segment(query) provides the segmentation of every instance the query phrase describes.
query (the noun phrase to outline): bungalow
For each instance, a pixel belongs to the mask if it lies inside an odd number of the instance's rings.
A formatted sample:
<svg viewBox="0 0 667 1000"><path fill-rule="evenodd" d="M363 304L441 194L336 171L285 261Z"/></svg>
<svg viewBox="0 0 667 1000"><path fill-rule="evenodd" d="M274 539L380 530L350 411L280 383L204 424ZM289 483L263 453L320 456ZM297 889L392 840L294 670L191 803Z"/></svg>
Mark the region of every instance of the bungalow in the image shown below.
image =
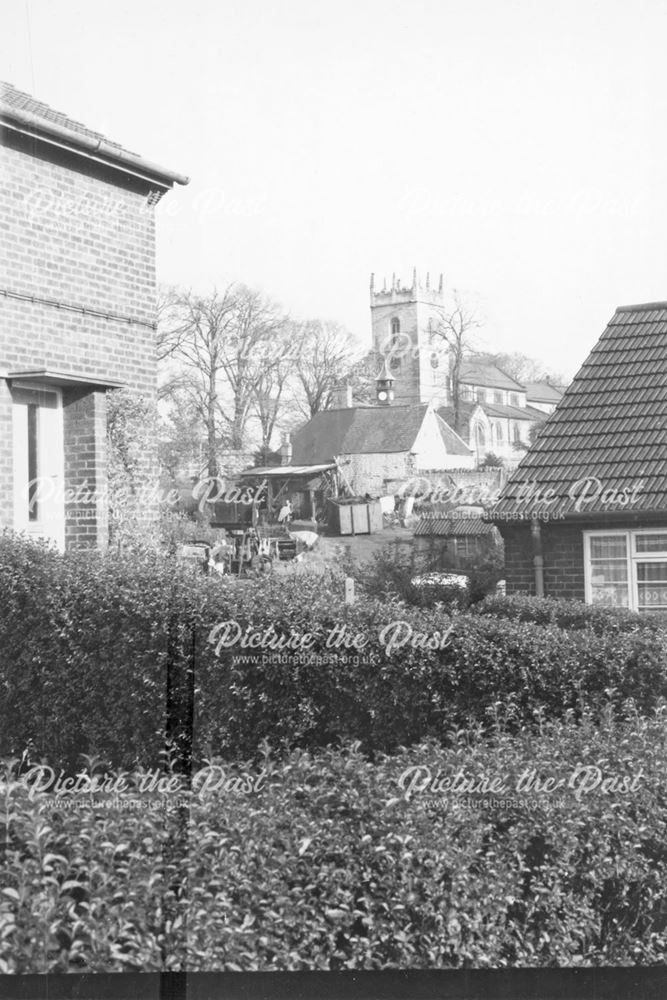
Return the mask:
<svg viewBox="0 0 667 1000"><path fill-rule="evenodd" d="M584 600L588 603L621 606L642 612L667 611L667 302L619 307L599 341L543 427L539 437L509 479L490 515L505 542L507 591Z"/></svg>
<svg viewBox="0 0 667 1000"><path fill-rule="evenodd" d="M0 84L0 171L4 180L0 193L3 228L0 280L0 525L52 540L59 547L105 547L108 536L106 433L106 393L124 387L154 401L156 394L155 204L176 183L187 184L187 178L146 160L8 84ZM156 455L144 455L147 466L156 466Z"/></svg>

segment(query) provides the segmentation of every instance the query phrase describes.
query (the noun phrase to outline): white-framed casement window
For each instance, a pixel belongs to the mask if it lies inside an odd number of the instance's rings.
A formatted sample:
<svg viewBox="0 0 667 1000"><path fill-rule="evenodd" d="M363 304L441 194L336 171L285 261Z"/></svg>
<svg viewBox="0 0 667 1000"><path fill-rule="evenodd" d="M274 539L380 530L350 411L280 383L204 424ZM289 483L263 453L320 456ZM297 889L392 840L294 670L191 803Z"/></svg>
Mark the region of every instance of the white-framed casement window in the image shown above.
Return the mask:
<svg viewBox="0 0 667 1000"><path fill-rule="evenodd" d="M644 613L667 611L667 528L647 529L633 530L604 530L584 532L585 599L587 603L627 607L633 610Z"/></svg>

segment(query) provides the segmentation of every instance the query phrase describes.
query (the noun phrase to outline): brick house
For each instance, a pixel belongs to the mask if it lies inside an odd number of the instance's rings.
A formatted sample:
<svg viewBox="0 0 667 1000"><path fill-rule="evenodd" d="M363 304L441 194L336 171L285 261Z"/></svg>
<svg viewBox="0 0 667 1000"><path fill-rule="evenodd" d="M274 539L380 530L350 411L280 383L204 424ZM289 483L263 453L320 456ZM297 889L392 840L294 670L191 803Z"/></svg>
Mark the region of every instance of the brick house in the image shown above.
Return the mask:
<svg viewBox="0 0 667 1000"><path fill-rule="evenodd" d="M106 393L124 386L154 401L156 391L155 204L176 183L187 184L187 178L147 161L5 83L0 88L1 241L0 246L0 524L53 540L60 547L105 546L108 539L106 440ZM145 455L150 466L155 456Z"/></svg>
<svg viewBox="0 0 667 1000"><path fill-rule="evenodd" d="M506 484L491 514L504 539L507 591L584 600L588 603L623 606L640 612L667 611L667 302L618 308L597 344L543 427L539 437Z"/></svg>

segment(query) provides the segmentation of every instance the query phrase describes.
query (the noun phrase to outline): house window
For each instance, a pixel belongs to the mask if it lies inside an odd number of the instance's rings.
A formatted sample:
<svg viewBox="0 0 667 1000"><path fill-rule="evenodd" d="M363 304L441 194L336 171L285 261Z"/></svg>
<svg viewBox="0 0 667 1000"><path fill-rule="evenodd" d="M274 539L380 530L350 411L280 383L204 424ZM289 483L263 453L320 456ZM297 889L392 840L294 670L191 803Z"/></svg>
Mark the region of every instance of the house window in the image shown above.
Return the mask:
<svg viewBox="0 0 667 1000"><path fill-rule="evenodd" d="M476 538L472 537L460 537L454 539L454 547L457 558L472 558L476 553L477 549Z"/></svg>
<svg viewBox="0 0 667 1000"><path fill-rule="evenodd" d="M494 403L499 404L503 404L503 393L500 391L494 391L493 395L493 399Z"/></svg>
<svg viewBox="0 0 667 1000"><path fill-rule="evenodd" d="M477 388L476 393L476 397L478 402L483 404L486 400L486 396L485 391L486 390Z"/></svg>
<svg viewBox="0 0 667 1000"><path fill-rule="evenodd" d="M667 531L641 530L633 531L605 532L584 532L585 552L586 603L628 607L633 610L644 613L667 610Z"/></svg>
<svg viewBox="0 0 667 1000"><path fill-rule="evenodd" d="M519 399L517 394L512 393L511 395L510 393L510 405L518 407L519 405Z"/></svg>
<svg viewBox="0 0 667 1000"><path fill-rule="evenodd" d="M41 386L12 386L13 436L14 528L36 537L45 537L54 541L60 548L64 547L64 461L62 403L59 391Z"/></svg>

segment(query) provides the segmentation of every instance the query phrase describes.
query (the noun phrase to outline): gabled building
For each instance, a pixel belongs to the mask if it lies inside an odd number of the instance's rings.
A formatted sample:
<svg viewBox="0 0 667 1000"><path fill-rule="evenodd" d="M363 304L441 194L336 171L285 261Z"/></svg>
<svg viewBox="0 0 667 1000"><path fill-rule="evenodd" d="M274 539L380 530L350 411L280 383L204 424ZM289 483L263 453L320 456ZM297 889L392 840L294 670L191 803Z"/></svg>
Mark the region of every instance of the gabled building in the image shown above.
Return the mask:
<svg viewBox="0 0 667 1000"><path fill-rule="evenodd" d="M539 410L547 414L552 413L563 395L563 391L557 387L546 381L540 382L527 382L525 386L527 404L535 409Z"/></svg>
<svg viewBox="0 0 667 1000"><path fill-rule="evenodd" d="M124 387L153 401L156 393L155 205L176 184L186 184L188 178L148 161L10 85L0 85L0 213L3 227L0 260L0 524L50 539L60 547L106 545L108 537L106 431L106 399L109 392ZM142 458L149 467L158 457L148 453Z"/></svg>
<svg viewBox="0 0 667 1000"><path fill-rule="evenodd" d="M297 466L336 463L352 492L362 494L382 495L394 491L397 484L404 482L417 472L453 469L469 469L474 467L474 456L464 442L441 418L430 404L405 405L391 402L386 397L375 406L344 406L321 411L292 434L292 463ZM378 396L388 390L379 385Z"/></svg>
<svg viewBox="0 0 667 1000"><path fill-rule="evenodd" d="M618 308L601 338L541 430L540 435L505 486L491 516L504 538L507 591L584 600L588 603L621 606L642 612L667 611L667 302Z"/></svg>

